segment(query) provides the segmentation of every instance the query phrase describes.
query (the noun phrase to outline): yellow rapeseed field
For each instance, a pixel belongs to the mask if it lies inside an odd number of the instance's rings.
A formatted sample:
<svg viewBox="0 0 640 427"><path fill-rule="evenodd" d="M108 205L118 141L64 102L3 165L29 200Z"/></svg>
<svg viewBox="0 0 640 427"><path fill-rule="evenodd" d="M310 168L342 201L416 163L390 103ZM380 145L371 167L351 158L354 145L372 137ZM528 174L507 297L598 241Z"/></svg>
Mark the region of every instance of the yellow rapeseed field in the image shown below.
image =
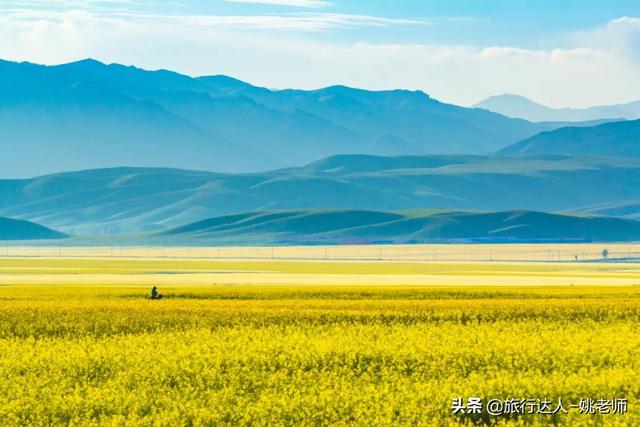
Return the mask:
<svg viewBox="0 0 640 427"><path fill-rule="evenodd" d="M640 393L640 285L640 266L632 264L551 264L287 261L256 260L246 261L163 259L0 258L0 425L342 425L347 426L495 424L500 425L640 425L640 412L636 407ZM452 399L456 398L533 399L564 400L568 413L496 416L452 413ZM584 399L618 399L629 401L626 414L583 414L568 406ZM156 302L145 298L151 283L158 283L165 298ZM328 284L319 286L313 277L322 277Z"/></svg>

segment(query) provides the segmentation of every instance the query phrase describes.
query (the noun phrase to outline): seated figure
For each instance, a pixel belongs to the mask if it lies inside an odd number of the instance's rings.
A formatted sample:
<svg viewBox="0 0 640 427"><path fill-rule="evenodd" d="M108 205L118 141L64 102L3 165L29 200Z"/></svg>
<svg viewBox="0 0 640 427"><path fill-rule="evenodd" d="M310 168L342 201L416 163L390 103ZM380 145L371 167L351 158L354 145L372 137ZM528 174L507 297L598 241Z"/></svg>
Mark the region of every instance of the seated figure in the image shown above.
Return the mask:
<svg viewBox="0 0 640 427"><path fill-rule="evenodd" d="M162 294L159 294L156 286L154 286L151 291L151 299L162 299Z"/></svg>

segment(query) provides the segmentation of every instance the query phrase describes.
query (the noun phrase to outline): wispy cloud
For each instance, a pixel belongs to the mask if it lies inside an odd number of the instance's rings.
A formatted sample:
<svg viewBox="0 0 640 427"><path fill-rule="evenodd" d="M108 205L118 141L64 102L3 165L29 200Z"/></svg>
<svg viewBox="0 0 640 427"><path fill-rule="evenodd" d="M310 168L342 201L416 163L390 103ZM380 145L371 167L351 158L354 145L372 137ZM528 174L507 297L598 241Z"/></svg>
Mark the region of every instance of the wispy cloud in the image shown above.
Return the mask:
<svg viewBox="0 0 640 427"><path fill-rule="evenodd" d="M340 28L369 27L385 27L397 25L428 25L429 21L423 20L396 19L372 16L344 14L316 13L301 13L299 14L273 15L236 15L232 16L190 15L175 16L171 18L193 25L237 29L260 29L283 30L320 31Z"/></svg>
<svg viewBox="0 0 640 427"><path fill-rule="evenodd" d="M305 8L318 8L327 7L331 5L329 2L321 0L223 0L230 3L262 4L267 5L283 6L287 6Z"/></svg>
<svg viewBox="0 0 640 427"><path fill-rule="evenodd" d="M300 13L253 15L215 15L183 14L179 15L167 14L154 14L146 12L126 10L114 10L107 13L102 11L99 17L94 15L87 11L81 12L90 15L95 21L119 19L132 24L145 22L162 23L169 25L204 27L239 30L283 30L306 31L324 31L333 29L367 27L385 27L401 25L430 25L429 21L421 19L400 19L361 15L330 13ZM6 10L6 17L19 21L43 20L54 23L69 20L69 16L75 13L77 17L81 10L73 10L64 12L46 11L27 9Z"/></svg>
<svg viewBox="0 0 640 427"><path fill-rule="evenodd" d="M68 8L83 8L97 6L102 6L109 7L127 5L131 6L136 5L149 5L154 4L149 0L3 0L0 5L0 9L17 7L22 8L47 8L49 9L57 7Z"/></svg>
<svg viewBox="0 0 640 427"><path fill-rule="evenodd" d="M134 25L150 21L161 22L170 25L181 25L231 29L236 30L283 30L306 31L324 31L333 29L367 27L386 27L404 25L428 25L432 23L425 19L406 19L354 14L310 12L306 13L273 13L240 15L232 14L203 14L178 12L170 9L161 11L154 8L158 3L151 0L0 0L0 10L5 19L22 21L41 20L52 22L60 22L68 19L70 13L84 12L91 15L94 20L103 20L122 19ZM246 3L293 6L305 8L317 8L329 6L330 2L323 0L221 0L230 3Z"/></svg>

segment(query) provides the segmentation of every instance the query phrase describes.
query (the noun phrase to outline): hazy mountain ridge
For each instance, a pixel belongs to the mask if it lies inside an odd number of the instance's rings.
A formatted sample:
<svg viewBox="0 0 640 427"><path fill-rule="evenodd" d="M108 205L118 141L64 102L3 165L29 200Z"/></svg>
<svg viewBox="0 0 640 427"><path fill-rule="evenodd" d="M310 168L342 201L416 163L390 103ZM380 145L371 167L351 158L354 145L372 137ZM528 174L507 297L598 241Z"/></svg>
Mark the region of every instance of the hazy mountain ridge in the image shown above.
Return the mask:
<svg viewBox="0 0 640 427"><path fill-rule="evenodd" d="M467 212L451 211L429 212L388 212L357 210L296 210L280 212L259 212L213 218L167 231L161 237L186 240L201 243L206 242L256 244L280 244L284 243L331 244L348 242L361 243L393 243L447 241L494 241L498 242L521 241L566 241L573 240L600 241L632 241L640 239L640 222L609 217L562 215L525 211L489 212Z"/></svg>
<svg viewBox="0 0 640 427"><path fill-rule="evenodd" d="M533 155L550 154L604 156L635 158L640 158L640 120L607 123L592 127L568 127L541 133L505 148L499 152L504 155Z"/></svg>
<svg viewBox="0 0 640 427"><path fill-rule="evenodd" d="M541 131L559 128L563 123L535 124L479 109L470 109L438 102L422 92L398 90L376 92L337 86L312 91L292 90L267 90L224 76L193 78L166 70L150 71L116 64L106 65L92 59L58 66L48 66L0 61L0 137L4 150L0 162L4 177L34 176L57 171L126 166L149 167L172 167L232 172L264 170L301 165L335 154L371 154L394 155L436 153L490 153Z"/></svg>
<svg viewBox="0 0 640 427"><path fill-rule="evenodd" d="M507 94L490 97L474 105L474 107L484 109L510 117L523 119L535 122L547 122L551 121L570 122L578 122L605 119L624 119L631 120L640 118L640 101L630 102L630 103L606 106L597 106L586 108L552 108L533 101L523 96Z"/></svg>
<svg viewBox="0 0 640 427"><path fill-rule="evenodd" d="M163 230L213 217L254 211L298 209L353 209L389 211L434 208L498 211L518 209L552 212L583 210L598 207L631 204L622 216L640 219L640 206L631 203L640 199L640 159L584 158L565 156L514 157L454 156L424 156L382 157L362 155L343 155L328 158L303 167L249 174L226 174L170 169L122 168L58 174L25 180L0 180L0 215L31 220L72 234L93 234Z"/></svg>
<svg viewBox="0 0 640 427"><path fill-rule="evenodd" d="M502 145L506 141L520 138L525 134L561 127L565 123L547 123L533 124L523 120L506 121L504 116L479 109L470 109L440 102L421 91L397 90L371 91L338 85L316 90L306 91L291 89L272 91L241 82L224 76L199 78L217 91L226 92L231 95L244 96L271 108L288 112L305 111L366 136L371 140L376 141L386 137L393 137L415 148L414 154L464 154L468 153L475 154L490 152L492 147ZM473 141L468 135L474 135Z"/></svg>

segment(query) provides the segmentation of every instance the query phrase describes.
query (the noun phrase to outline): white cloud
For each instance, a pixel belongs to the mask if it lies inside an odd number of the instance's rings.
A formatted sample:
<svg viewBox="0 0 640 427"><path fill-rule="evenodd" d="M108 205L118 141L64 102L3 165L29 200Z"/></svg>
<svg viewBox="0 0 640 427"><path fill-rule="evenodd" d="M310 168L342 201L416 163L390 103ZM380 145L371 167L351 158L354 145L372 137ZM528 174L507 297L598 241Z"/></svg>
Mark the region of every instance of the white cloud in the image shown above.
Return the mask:
<svg viewBox="0 0 640 427"><path fill-rule="evenodd" d="M332 5L329 2L321 0L224 0L224 1L232 3L263 4L268 5L284 6L288 6L306 8L319 8L326 7Z"/></svg>
<svg viewBox="0 0 640 427"><path fill-rule="evenodd" d="M609 41L610 45L626 50L626 51L635 55L635 59L640 60L640 18L634 17L623 17L609 22L605 30L606 39Z"/></svg>
<svg viewBox="0 0 640 427"><path fill-rule="evenodd" d="M611 20L607 25L607 29L615 31L620 30L624 30L629 31L636 32L640 31L640 18L636 17L625 17L627 16Z"/></svg>
<svg viewBox="0 0 640 427"><path fill-rule="evenodd" d="M593 47L604 51L615 52L619 55L640 62L640 18L636 17L621 17L616 19L611 20L601 27L587 31L578 32L573 36L572 40L574 44Z"/></svg>

